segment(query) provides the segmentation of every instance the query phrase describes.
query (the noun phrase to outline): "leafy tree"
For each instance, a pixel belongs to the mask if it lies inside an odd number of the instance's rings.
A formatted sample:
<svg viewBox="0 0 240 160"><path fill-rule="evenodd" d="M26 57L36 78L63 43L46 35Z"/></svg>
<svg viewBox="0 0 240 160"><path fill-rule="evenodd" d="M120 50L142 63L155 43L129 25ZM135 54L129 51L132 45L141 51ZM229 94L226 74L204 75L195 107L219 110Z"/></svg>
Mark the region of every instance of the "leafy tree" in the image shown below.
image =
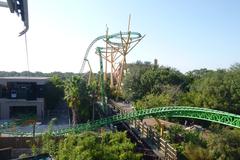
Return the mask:
<svg viewBox="0 0 240 160"><path fill-rule="evenodd" d="M125 132L108 133L104 133L100 136L99 136L95 133L91 132L87 132L80 135L70 135L65 138L65 139L60 141L58 150L56 158L60 160L66 160L64 159L73 160L77 159L82 160L96 160L100 159L105 160L123 160L132 159L132 160L136 159L136 160L141 158L141 155L137 154L133 152L134 148L135 145L131 143L130 139L127 138ZM71 148L71 150L68 149Z"/></svg>
<svg viewBox="0 0 240 160"><path fill-rule="evenodd" d="M164 94L158 95L150 94L145 96L140 100L136 101L134 104L134 106L137 110L147 108L152 108L156 107L167 106L171 104L173 104L172 101L171 96L168 94Z"/></svg>
<svg viewBox="0 0 240 160"><path fill-rule="evenodd" d="M240 72L240 63L236 63L232 65L231 64L230 70L233 71Z"/></svg>
<svg viewBox="0 0 240 160"><path fill-rule="evenodd" d="M45 102L48 109L52 109L56 107L63 98L64 97L63 82L61 78L57 76L52 76L54 77L51 77L49 82L46 84L44 94Z"/></svg>
<svg viewBox="0 0 240 160"><path fill-rule="evenodd" d="M194 144L199 145L203 147L206 147L206 141L200 137L200 132L192 130L186 130L180 125L172 125L168 130L169 133L168 134L167 138L170 142L171 143L177 143L182 142L186 143L190 142Z"/></svg>
<svg viewBox="0 0 240 160"><path fill-rule="evenodd" d="M96 80L92 80L90 84L88 86L89 95L91 96L91 104L90 104L92 107L92 120L96 119L95 118L95 110L94 106L95 108L95 103L97 100L97 94L98 88Z"/></svg>
<svg viewBox="0 0 240 160"><path fill-rule="evenodd" d="M171 143L176 143L180 142L184 140L184 130L182 126L178 125L173 125L175 126L170 126L169 130L168 130L169 132L167 138L170 142Z"/></svg>
<svg viewBox="0 0 240 160"><path fill-rule="evenodd" d="M57 147L57 139L52 133L52 131L53 125L56 119L52 119L49 123L48 127L48 131L42 135L34 137L34 139L32 140L28 140L27 143L29 143L30 146L32 151L32 155L37 155L43 153L48 153L52 156L56 156Z"/></svg>
<svg viewBox="0 0 240 160"><path fill-rule="evenodd" d="M213 70L209 70L205 68L201 68L203 69L199 69L187 72L186 75L191 82L204 76L209 73L213 72Z"/></svg>
<svg viewBox="0 0 240 160"><path fill-rule="evenodd" d="M185 75L186 81L186 85L184 89L185 89L185 92L188 92L189 91L191 86L194 81L201 78L207 74L215 71L211 70L209 70L205 68L201 68L203 69L198 69L191 71L187 72Z"/></svg>
<svg viewBox="0 0 240 160"><path fill-rule="evenodd" d="M180 159L184 159L184 157L188 159L209 159L208 156L209 155L204 155L203 157L202 153L207 154L207 149L205 149L207 146L207 142L201 137L200 132L192 130L185 130L182 126L178 125L172 125L168 130L168 134L166 135L166 139L175 146L176 150L177 149ZM193 151L192 153L191 155L191 151Z"/></svg>
<svg viewBox="0 0 240 160"><path fill-rule="evenodd" d="M0 77L19 77L24 76L39 77L48 77L57 76L63 78L68 78L74 75L78 75L75 73L69 72L61 73L63 72L59 72L43 73L38 71L36 72L31 72L27 71L19 72L14 71L10 72L0 71Z"/></svg>
<svg viewBox="0 0 240 160"><path fill-rule="evenodd" d="M180 72L172 68L168 67L160 66L159 68L155 68L149 69L141 76L141 83L143 90L144 88L144 93L146 93L161 94L164 90L166 85L169 86L179 86L180 88L184 86L185 84L185 79L184 75Z"/></svg>
<svg viewBox="0 0 240 160"><path fill-rule="evenodd" d="M239 89L240 81L240 72L235 70L225 71L227 70L220 70L206 74L200 78L195 80L192 85L191 84L190 90L186 95L182 97L182 104L185 105L190 105L202 107L206 107L236 113L240 113L239 111L240 105L240 99L237 97L240 97L240 87Z"/></svg>
<svg viewBox="0 0 240 160"><path fill-rule="evenodd" d="M212 160L212 159L209 155L209 150L206 148L204 148L196 144L194 144L190 142L186 144L184 148L184 155L187 159L192 160Z"/></svg>
<svg viewBox="0 0 240 160"><path fill-rule="evenodd" d="M59 160L100 160L98 159L105 160L129 160L127 159L136 160L140 160L142 156L141 154L134 153L134 149L135 145L127 137L125 132L118 132L114 133L110 132L104 132L100 135L96 133L92 132L85 132L81 134L69 134L62 139L58 140L52 136L48 133L42 137L42 145L40 153L44 153L48 152L54 159Z"/></svg>
<svg viewBox="0 0 240 160"><path fill-rule="evenodd" d="M172 68L168 67L160 66L160 67L152 65L149 63L144 64L139 62L135 64L131 64L128 69L128 71L125 77L124 82L123 91L125 98L132 100L138 100L145 96L147 94L160 94L166 90L166 86L176 86L181 90L186 86L186 82L187 82L184 75L180 72Z"/></svg>
<svg viewBox="0 0 240 160"><path fill-rule="evenodd" d="M223 129L222 133L213 135L208 139L208 145L209 153L211 157L211 159L226 160L232 160L239 159L240 157L240 130L238 129L231 130L227 129Z"/></svg>
<svg viewBox="0 0 240 160"><path fill-rule="evenodd" d="M154 94L149 94L145 95L142 99L138 100L134 103L135 108L138 109L149 108L165 106L180 105L180 103L182 92L179 86L174 86L166 85L162 87L162 93L158 95Z"/></svg>
<svg viewBox="0 0 240 160"><path fill-rule="evenodd" d="M72 111L72 119L73 125L77 124L79 121L79 114L84 116L87 114L89 114L89 108L87 103L89 102L88 97L88 93L86 81L79 76L74 76L64 81L64 91L65 95L64 98L71 109Z"/></svg>
<svg viewBox="0 0 240 160"><path fill-rule="evenodd" d="M152 67L150 64L145 64L140 61L135 62L137 63L132 64L128 64L128 67L126 75L123 81L123 94L126 99L133 100L139 99L144 96L145 93L143 87L142 89L141 81L142 80L140 80L143 73L147 70Z"/></svg>
<svg viewBox="0 0 240 160"><path fill-rule="evenodd" d="M188 131L184 130L181 126L171 126L169 130L169 132L167 138L170 142L174 144L179 152L179 156L183 159L185 159L181 156L183 156L188 159L193 160L210 160L214 159L219 160L232 160L239 159L240 155L240 130L238 129L231 129L227 128L221 129L221 131L216 134L217 133L209 133L207 137L206 136L204 140L200 135L199 132L193 131ZM183 151L182 149L183 146Z"/></svg>

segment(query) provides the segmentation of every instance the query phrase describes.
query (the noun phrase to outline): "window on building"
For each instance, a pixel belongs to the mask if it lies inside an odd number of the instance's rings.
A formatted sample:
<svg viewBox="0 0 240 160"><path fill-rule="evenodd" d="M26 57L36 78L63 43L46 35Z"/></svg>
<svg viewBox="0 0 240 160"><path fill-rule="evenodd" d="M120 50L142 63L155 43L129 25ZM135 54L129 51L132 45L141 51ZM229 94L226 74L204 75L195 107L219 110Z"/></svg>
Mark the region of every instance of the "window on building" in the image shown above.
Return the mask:
<svg viewBox="0 0 240 160"><path fill-rule="evenodd" d="M35 106L10 106L10 118L13 119L20 119L24 118L37 116L37 107Z"/></svg>

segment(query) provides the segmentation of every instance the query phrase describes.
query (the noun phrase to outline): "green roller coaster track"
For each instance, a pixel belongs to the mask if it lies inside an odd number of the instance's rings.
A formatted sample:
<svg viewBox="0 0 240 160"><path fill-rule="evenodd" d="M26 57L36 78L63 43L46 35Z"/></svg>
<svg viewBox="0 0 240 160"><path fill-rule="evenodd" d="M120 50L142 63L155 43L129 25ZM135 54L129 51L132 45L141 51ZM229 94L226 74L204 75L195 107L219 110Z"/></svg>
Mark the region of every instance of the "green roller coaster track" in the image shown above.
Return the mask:
<svg viewBox="0 0 240 160"><path fill-rule="evenodd" d="M155 117L161 118L162 117L177 117L190 118L204 120L218 123L238 128L240 128L240 115L233 114L226 112L211 109L194 107L182 106L172 106L168 107L161 107L157 108L145 109L128 113L116 115L91 122L77 125L76 127L72 128L64 129L54 132L54 134L59 135L60 135L71 132L75 132L77 133L88 130L92 130L109 124L138 119L141 119Z"/></svg>
<svg viewBox="0 0 240 160"><path fill-rule="evenodd" d="M170 106L168 107L162 107L147 109L131 112L128 113L115 115L110 117L104 118L90 122L77 125L77 126L64 129L56 130L58 131L52 131L53 135L58 136L73 132L78 133L89 130L93 130L107 125L120 122L125 121L155 117L161 118L166 117L175 117L190 118L203 120L222 124L238 128L240 128L240 115L238 115L226 112L211 109L194 107L182 106ZM27 135L31 135L31 133L17 133L15 134Z"/></svg>

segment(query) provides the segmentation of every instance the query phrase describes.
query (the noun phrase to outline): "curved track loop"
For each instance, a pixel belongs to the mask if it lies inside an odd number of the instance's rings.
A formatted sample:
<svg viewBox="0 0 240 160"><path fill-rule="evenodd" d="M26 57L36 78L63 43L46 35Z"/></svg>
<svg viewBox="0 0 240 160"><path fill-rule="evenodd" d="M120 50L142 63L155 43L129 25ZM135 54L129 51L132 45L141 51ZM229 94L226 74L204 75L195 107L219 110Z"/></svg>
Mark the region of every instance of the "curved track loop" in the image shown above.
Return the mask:
<svg viewBox="0 0 240 160"><path fill-rule="evenodd" d="M132 40L133 39L141 38L143 36L140 33L136 32L119 32L121 33L117 33L107 36L107 40L114 39L112 38L116 38L120 39L122 37L120 36L130 35L132 36ZM82 63L81 70L80 68L80 73L83 73L86 61L88 57L88 55L90 51L90 50L94 44L98 41L102 39L105 39L106 37L106 35L101 35L103 36L100 36L94 39L90 44L87 49L85 53L84 59Z"/></svg>

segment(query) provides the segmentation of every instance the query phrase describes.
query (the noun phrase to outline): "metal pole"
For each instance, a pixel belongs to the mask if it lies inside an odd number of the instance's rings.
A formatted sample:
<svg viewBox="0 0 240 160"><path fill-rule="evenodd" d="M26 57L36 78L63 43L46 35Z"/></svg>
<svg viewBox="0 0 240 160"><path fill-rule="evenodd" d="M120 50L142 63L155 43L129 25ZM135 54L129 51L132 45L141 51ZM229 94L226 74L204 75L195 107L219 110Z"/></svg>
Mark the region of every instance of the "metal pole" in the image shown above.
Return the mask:
<svg viewBox="0 0 240 160"><path fill-rule="evenodd" d="M106 57L105 64L105 68L104 79L106 83L107 80L107 65L108 51L108 43L107 45L108 37L108 28L107 26L106 33L106 48L105 59Z"/></svg>
<svg viewBox="0 0 240 160"><path fill-rule="evenodd" d="M99 55L100 61L100 85L101 95L103 107L103 111L106 113L106 108L105 93L105 86L103 69L102 54L101 50L98 46L97 49L96 49Z"/></svg>
<svg viewBox="0 0 240 160"><path fill-rule="evenodd" d="M9 7L7 2L0 1L0 7L10 8Z"/></svg>
<svg viewBox="0 0 240 160"><path fill-rule="evenodd" d="M114 86L113 75L114 70L113 69L114 66L113 61L113 56L114 52L113 54L113 49L111 49L111 75L110 84L111 90Z"/></svg>
<svg viewBox="0 0 240 160"><path fill-rule="evenodd" d="M130 31L130 27L131 19L131 14L129 14L128 29L128 33Z"/></svg>

